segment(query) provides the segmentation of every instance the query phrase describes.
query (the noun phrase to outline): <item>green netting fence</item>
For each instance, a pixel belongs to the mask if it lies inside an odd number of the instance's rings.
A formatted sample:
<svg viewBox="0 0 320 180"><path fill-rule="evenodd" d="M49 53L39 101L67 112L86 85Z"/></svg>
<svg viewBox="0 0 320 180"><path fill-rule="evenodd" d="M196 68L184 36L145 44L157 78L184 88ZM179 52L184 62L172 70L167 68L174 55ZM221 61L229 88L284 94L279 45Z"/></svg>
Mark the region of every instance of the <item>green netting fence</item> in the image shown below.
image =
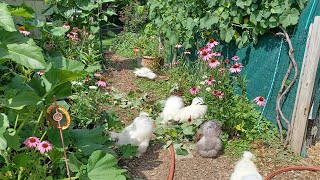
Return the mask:
<svg viewBox="0 0 320 180"><path fill-rule="evenodd" d="M246 74L249 81L247 87L248 98L252 99L260 95L268 98L267 104L263 110L263 112L267 119L275 123L276 119L276 98L290 61L289 59L288 52L289 48L283 37L276 36L275 34L268 34L261 37L256 45L251 44L242 49L238 49L235 47L226 47L229 54L236 54L241 58L244 66L243 73ZM291 119L294 106L297 88L302 64L308 35L309 26L313 21L315 16L320 16L320 4L318 0L310 0L301 15L298 25L290 36L294 48L295 58L298 64L299 72L298 79L284 100L283 107L282 107L284 115L289 119ZM320 91L317 91L314 99L315 103L313 107L319 107ZM317 76L317 83L318 85L319 78ZM313 114L315 115L316 111L315 109ZM291 80L293 75L291 74ZM317 90L317 84L315 87Z"/></svg>

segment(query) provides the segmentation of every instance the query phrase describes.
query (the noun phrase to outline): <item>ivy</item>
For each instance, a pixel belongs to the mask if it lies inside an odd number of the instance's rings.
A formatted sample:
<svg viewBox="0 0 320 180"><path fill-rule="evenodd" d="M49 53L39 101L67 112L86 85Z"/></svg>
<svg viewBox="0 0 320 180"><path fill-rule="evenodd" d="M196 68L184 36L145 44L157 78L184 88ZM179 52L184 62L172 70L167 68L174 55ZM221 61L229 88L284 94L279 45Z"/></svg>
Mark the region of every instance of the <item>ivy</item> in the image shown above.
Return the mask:
<svg viewBox="0 0 320 180"><path fill-rule="evenodd" d="M228 43L233 40L234 40L240 49L251 40L257 42L258 36L263 34L270 30L270 29L282 26L282 27L286 28L297 24L301 11L305 6L307 0L171 0L167 1L159 0L149 0L150 11L149 16L160 32L164 34L170 45L174 45L178 43L183 43L184 47L189 48L197 41L196 37L203 34L207 31L220 34L220 39Z"/></svg>

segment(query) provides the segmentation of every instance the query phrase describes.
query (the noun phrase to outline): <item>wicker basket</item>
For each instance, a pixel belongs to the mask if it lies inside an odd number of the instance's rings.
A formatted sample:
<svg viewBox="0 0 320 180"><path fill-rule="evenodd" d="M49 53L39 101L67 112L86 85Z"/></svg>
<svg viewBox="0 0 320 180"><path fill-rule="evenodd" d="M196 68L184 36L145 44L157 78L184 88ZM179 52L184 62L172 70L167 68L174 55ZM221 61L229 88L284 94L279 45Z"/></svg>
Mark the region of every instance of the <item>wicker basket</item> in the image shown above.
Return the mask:
<svg viewBox="0 0 320 180"><path fill-rule="evenodd" d="M145 56L143 56L141 64L144 67L146 67L150 69L155 71L160 69L160 67L164 65L164 59L161 57Z"/></svg>

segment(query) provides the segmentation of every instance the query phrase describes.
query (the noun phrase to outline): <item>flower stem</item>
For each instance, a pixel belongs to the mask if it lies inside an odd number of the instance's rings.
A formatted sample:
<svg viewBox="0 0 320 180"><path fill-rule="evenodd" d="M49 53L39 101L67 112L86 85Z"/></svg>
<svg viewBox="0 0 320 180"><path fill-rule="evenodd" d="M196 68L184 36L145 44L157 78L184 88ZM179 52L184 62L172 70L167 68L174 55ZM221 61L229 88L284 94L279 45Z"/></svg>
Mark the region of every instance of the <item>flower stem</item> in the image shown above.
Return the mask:
<svg viewBox="0 0 320 180"><path fill-rule="evenodd" d="M40 123L42 115L43 115L44 110L42 110L38 118L37 123L34 129L33 134L34 135Z"/></svg>

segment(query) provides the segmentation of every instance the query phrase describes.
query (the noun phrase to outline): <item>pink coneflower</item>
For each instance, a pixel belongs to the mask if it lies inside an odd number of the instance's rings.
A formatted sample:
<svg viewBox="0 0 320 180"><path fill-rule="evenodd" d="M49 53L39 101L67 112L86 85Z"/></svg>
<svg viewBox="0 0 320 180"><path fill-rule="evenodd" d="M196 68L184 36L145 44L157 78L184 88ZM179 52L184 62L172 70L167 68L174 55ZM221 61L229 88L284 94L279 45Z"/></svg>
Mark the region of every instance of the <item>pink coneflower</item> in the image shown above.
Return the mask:
<svg viewBox="0 0 320 180"><path fill-rule="evenodd" d="M44 74L44 70L40 70L36 73L41 76L42 75Z"/></svg>
<svg viewBox="0 0 320 180"><path fill-rule="evenodd" d="M47 42L46 44L46 48L51 48L53 45L53 43L51 42Z"/></svg>
<svg viewBox="0 0 320 180"><path fill-rule="evenodd" d="M230 69L231 72L234 73L239 73L240 72L242 67L243 67L241 63L235 63Z"/></svg>
<svg viewBox="0 0 320 180"><path fill-rule="evenodd" d="M199 92L200 90L200 88L198 87L194 87L189 90L191 94L195 94Z"/></svg>
<svg viewBox="0 0 320 180"><path fill-rule="evenodd" d="M19 30L19 32L25 36L26 36L30 35L30 31L24 30Z"/></svg>
<svg viewBox="0 0 320 180"><path fill-rule="evenodd" d="M214 78L209 78L207 81L208 85L212 85L212 83L216 81Z"/></svg>
<svg viewBox="0 0 320 180"><path fill-rule="evenodd" d="M212 48L216 46L216 41L212 38L210 39L209 40L207 44L207 46L210 46Z"/></svg>
<svg viewBox="0 0 320 180"><path fill-rule="evenodd" d="M182 48L182 45L181 44L177 44L176 46L175 44L175 48L179 48L177 49Z"/></svg>
<svg viewBox="0 0 320 180"><path fill-rule="evenodd" d="M209 67L214 68L220 65L220 62L214 58L211 58L209 62Z"/></svg>
<svg viewBox="0 0 320 180"><path fill-rule="evenodd" d="M221 56L221 53L219 52L215 52L214 51L213 56L217 57Z"/></svg>
<svg viewBox="0 0 320 180"><path fill-rule="evenodd" d="M190 55L191 53L191 52L187 50L183 53L186 55Z"/></svg>
<svg viewBox="0 0 320 180"><path fill-rule="evenodd" d="M205 61L211 60L209 59L212 58L213 55L212 52L203 51L201 54L201 58Z"/></svg>
<svg viewBox="0 0 320 180"><path fill-rule="evenodd" d="M102 76L99 81L96 82L96 85L99 87L106 87L107 86L106 77Z"/></svg>
<svg viewBox="0 0 320 180"><path fill-rule="evenodd" d="M226 58L224 62L227 63L230 61L227 59Z"/></svg>
<svg viewBox="0 0 320 180"><path fill-rule="evenodd" d="M101 77L102 75L102 73L100 72L95 72L94 76L97 77Z"/></svg>
<svg viewBox="0 0 320 180"><path fill-rule="evenodd" d="M226 71L226 69L222 68L220 69L219 70L220 73L225 73Z"/></svg>
<svg viewBox="0 0 320 180"><path fill-rule="evenodd" d="M265 106L266 104L266 99L264 97L260 96L259 96L254 99L257 104L257 105L261 106Z"/></svg>
<svg viewBox="0 0 320 180"><path fill-rule="evenodd" d="M232 59L234 61L238 61L240 59L239 56L233 56Z"/></svg>
<svg viewBox="0 0 320 180"><path fill-rule="evenodd" d="M33 137L33 136L28 138L22 143L28 147L33 148L33 147L37 147L37 146L40 142L39 138L37 137Z"/></svg>
<svg viewBox="0 0 320 180"><path fill-rule="evenodd" d="M40 153L44 154L42 153L48 152L52 150L52 145L47 141L43 141L38 144L37 148L40 152Z"/></svg>
<svg viewBox="0 0 320 180"><path fill-rule="evenodd" d="M86 77L83 81L83 83L85 83L91 80L91 78L90 77Z"/></svg>
<svg viewBox="0 0 320 180"><path fill-rule="evenodd" d="M222 99L224 95L224 93L218 90L214 90L212 93L212 95L216 96L220 99Z"/></svg>

